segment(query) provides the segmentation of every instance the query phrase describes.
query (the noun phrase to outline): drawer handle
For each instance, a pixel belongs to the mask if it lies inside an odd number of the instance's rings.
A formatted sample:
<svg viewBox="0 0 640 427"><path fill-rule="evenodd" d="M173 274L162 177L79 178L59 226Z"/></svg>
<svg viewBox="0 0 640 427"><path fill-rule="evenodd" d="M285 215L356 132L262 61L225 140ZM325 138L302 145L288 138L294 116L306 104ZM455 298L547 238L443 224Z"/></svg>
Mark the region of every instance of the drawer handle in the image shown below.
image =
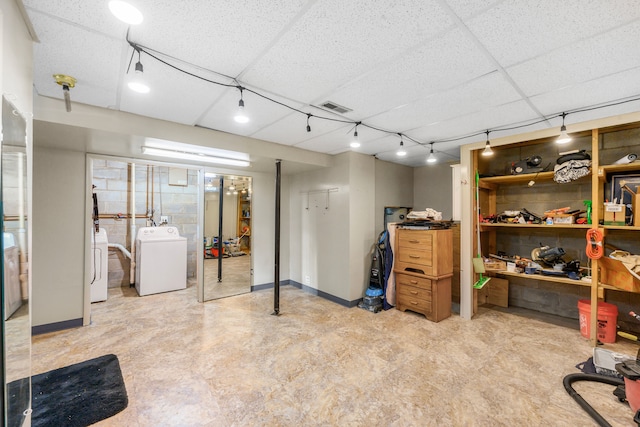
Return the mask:
<svg viewBox="0 0 640 427"><path fill-rule="evenodd" d="M412 301L411 300L411 304L416 305L418 305L418 302Z"/></svg>
<svg viewBox="0 0 640 427"><path fill-rule="evenodd" d="M409 255L409 258L415 259L419 259L420 257L421 256L413 255Z"/></svg>
<svg viewBox="0 0 640 427"><path fill-rule="evenodd" d="M410 280L410 283L412 284L416 284L419 282L416 280Z"/></svg>
<svg viewBox="0 0 640 427"><path fill-rule="evenodd" d="M419 293L416 291L410 291L410 293L414 294L412 295L416 295Z"/></svg>
<svg viewBox="0 0 640 427"><path fill-rule="evenodd" d="M409 243L420 243L420 242L419 240L411 239L413 240L409 240Z"/></svg>

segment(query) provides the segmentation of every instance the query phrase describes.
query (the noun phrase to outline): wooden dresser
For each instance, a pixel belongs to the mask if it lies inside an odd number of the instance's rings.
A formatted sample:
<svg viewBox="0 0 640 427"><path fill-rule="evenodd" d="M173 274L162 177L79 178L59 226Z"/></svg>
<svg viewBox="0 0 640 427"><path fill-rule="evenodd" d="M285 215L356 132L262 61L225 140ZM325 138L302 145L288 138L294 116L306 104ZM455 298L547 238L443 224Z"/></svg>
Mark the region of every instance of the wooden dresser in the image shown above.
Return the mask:
<svg viewBox="0 0 640 427"><path fill-rule="evenodd" d="M428 319L435 322L445 319L451 315L451 282L453 274L453 233L451 229L441 230L404 229L398 228L396 232L395 256L396 309L403 311L409 310L423 314Z"/></svg>

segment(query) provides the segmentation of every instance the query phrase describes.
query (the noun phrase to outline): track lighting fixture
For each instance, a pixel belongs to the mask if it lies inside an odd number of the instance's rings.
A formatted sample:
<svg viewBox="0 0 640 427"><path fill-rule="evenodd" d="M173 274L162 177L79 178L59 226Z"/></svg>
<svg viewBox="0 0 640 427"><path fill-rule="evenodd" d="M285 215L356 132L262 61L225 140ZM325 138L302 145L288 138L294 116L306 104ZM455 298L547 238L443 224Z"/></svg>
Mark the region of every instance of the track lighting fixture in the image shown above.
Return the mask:
<svg viewBox="0 0 640 427"><path fill-rule="evenodd" d="M434 142L431 142L430 145L431 145L430 149L430 153L427 159L427 162L430 163L434 163L438 160L437 159L434 154L433 147Z"/></svg>
<svg viewBox="0 0 640 427"><path fill-rule="evenodd" d="M357 122L355 125L355 128L352 141L350 143L350 147L353 148L357 148L361 145L359 141L358 136L357 128L358 126L361 122Z"/></svg>
<svg viewBox="0 0 640 427"><path fill-rule="evenodd" d="M136 25L140 24L143 20L143 16L141 12L136 8L128 3L124 1L118 0L113 0L109 2L108 6L112 14L122 21L128 24L132 25Z"/></svg>
<svg viewBox="0 0 640 427"><path fill-rule="evenodd" d="M487 138L486 142L485 147L482 153L483 156L489 156L493 155L493 151L492 151L490 143L489 138L490 131L488 129L486 132Z"/></svg>
<svg viewBox="0 0 640 427"><path fill-rule="evenodd" d="M138 60L135 66L135 71L133 79L128 83L128 87L132 90L139 93L149 93L150 89L148 85L143 82L143 74L144 70L143 66L141 62L141 52L139 47L133 47L138 54Z"/></svg>
<svg viewBox="0 0 640 427"><path fill-rule="evenodd" d="M571 141L572 137L567 134L567 132L565 124L565 118L567 114L567 113L564 112L561 114L562 118L562 125L560 129L560 134L556 141L557 144L565 144Z"/></svg>
<svg viewBox="0 0 640 427"><path fill-rule="evenodd" d="M75 87L76 82L75 78L67 75L61 74L54 74L53 76L57 84L61 85L63 90L63 94L65 103L65 107L67 112L71 112L70 88Z"/></svg>
<svg viewBox="0 0 640 427"><path fill-rule="evenodd" d="M236 87L240 90L240 99L238 105L238 109L236 115L234 116L234 120L238 123L244 124L249 122L249 117L245 114L244 107L245 107L243 97L243 90L244 88L240 86Z"/></svg>
<svg viewBox="0 0 640 427"><path fill-rule="evenodd" d="M402 138L402 134L400 133L397 134L400 136L400 146L397 152L396 151L397 156L405 156L407 153L404 148L403 140Z"/></svg>
<svg viewBox="0 0 640 427"><path fill-rule="evenodd" d="M311 132L311 129L309 121L312 115L308 113L307 116L307 124L306 128L307 132Z"/></svg>

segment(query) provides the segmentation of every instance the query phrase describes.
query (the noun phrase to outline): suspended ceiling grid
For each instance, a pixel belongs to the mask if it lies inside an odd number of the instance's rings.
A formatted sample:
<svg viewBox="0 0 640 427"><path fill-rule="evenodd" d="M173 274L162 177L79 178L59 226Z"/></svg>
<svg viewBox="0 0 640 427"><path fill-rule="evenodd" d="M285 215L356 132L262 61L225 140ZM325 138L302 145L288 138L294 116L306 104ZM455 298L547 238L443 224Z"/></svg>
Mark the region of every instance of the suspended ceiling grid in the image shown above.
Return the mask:
<svg viewBox="0 0 640 427"><path fill-rule="evenodd" d="M82 103L195 126L199 126L329 154L353 150L409 166L424 166L430 141L453 138L503 126L519 125L570 110L640 96L640 8L635 0L543 0L529 3L518 0L277 0L203 1L131 0L144 16L143 24L129 27L110 14L107 0L23 0L40 42L34 48L34 88L39 95L62 99L62 92L51 76L63 72L79 79L71 94L74 103ZM390 131L390 135L359 126L360 149L349 148L354 125L311 118L311 132L306 132L306 116L246 92L243 97L252 122L241 126L232 120L239 98L239 90L218 86L174 70L143 53L144 77L152 92L145 95L132 92L125 86L133 73L126 74L133 51L126 39L148 48L188 72L226 84L240 84L307 113L364 123ZM633 111L640 109L640 101L567 116L568 124ZM433 148L441 161L456 160L460 144L484 139L481 135L452 142L437 142ZM523 130L495 132L496 137L547 127L559 127L562 119L554 118ZM318 108L329 100L352 110L340 115ZM395 153L399 144L399 132L426 144L404 139L407 156L399 159Z"/></svg>

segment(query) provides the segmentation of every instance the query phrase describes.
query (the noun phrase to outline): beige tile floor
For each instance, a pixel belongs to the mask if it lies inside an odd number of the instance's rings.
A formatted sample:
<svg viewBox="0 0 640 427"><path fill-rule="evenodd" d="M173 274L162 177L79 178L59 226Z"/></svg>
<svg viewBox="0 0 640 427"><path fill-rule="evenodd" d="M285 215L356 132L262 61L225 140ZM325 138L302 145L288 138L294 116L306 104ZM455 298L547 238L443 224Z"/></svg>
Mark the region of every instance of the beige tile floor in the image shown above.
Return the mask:
<svg viewBox="0 0 640 427"><path fill-rule="evenodd" d="M104 426L587 426L596 424L566 393L561 383L564 375L578 371L574 366L590 357L592 348L577 330L484 308L469 322L455 315L436 324L419 315L391 310L375 314L356 308L349 309L289 286L281 288L280 317L270 315L273 309L272 291L263 291L197 304L194 286L185 290L139 298L128 288L110 289L108 302L95 304L91 326L37 336L33 340L33 360L34 374L110 353L118 355L129 395L128 409L97 425ZM631 409L611 396L611 386L581 383L575 387L614 426L633 426ZM636 346L626 341L606 347L635 356Z"/></svg>
<svg viewBox="0 0 640 427"><path fill-rule="evenodd" d="M222 261L222 281L218 282L218 259L209 258L204 260L204 299L208 300L227 297L249 292L251 289L251 257L248 253L247 255L223 258Z"/></svg>

